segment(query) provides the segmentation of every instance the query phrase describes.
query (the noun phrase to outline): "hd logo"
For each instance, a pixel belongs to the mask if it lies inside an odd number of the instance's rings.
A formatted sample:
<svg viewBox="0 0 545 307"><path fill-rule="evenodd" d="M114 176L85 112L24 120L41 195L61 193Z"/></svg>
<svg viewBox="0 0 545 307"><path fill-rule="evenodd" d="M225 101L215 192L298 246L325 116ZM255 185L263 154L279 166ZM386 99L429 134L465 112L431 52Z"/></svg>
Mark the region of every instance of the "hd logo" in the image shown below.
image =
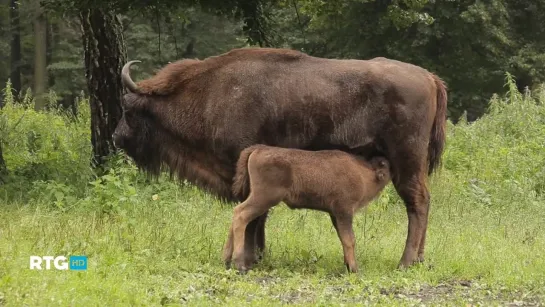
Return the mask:
<svg viewBox="0 0 545 307"><path fill-rule="evenodd" d="M53 261L53 266L58 270L69 270L82 271L87 270L87 256L70 256L68 262L66 256L59 256L55 257L51 256L30 256L30 270L43 270L44 268L43 262L45 261L45 270L51 270L51 264Z"/></svg>

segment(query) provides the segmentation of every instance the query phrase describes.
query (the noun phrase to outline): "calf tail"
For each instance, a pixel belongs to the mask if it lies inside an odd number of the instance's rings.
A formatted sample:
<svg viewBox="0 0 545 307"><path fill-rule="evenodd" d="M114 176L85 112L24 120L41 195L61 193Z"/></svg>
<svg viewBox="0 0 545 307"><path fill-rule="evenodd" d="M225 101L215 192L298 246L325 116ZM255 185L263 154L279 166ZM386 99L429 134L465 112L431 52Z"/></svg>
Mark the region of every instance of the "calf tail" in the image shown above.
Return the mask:
<svg viewBox="0 0 545 307"><path fill-rule="evenodd" d="M446 137L446 123L447 101L447 93L445 84L437 75L433 75L437 90L436 106L436 112L432 128L428 150L428 163L429 161L428 175L430 175L437 169L441 162L441 157L444 148Z"/></svg>
<svg viewBox="0 0 545 307"><path fill-rule="evenodd" d="M249 196L250 190L250 182L248 170L248 162L251 154L256 150L264 145L255 145L248 147L241 152L236 166L236 173L234 177L233 182L232 191L234 195L239 201L243 201Z"/></svg>

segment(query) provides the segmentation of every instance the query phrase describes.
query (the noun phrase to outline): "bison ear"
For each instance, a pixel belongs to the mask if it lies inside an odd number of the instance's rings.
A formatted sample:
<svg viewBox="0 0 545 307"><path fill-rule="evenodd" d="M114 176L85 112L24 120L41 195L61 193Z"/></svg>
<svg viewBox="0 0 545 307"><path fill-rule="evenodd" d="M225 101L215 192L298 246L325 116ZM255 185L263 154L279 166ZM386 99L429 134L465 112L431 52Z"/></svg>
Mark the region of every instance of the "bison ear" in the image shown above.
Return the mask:
<svg viewBox="0 0 545 307"><path fill-rule="evenodd" d="M136 94L129 92L123 96L122 103L122 107L126 109L135 109L142 110L146 109L147 105L147 100L146 96Z"/></svg>

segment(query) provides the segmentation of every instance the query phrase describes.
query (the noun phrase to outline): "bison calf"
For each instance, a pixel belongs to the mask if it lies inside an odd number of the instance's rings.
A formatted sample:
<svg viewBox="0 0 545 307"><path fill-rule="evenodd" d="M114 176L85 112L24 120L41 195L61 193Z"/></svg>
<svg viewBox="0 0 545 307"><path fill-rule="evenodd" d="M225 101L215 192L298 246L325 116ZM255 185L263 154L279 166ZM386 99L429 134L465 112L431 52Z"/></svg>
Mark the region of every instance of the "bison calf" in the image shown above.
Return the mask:
<svg viewBox="0 0 545 307"><path fill-rule="evenodd" d="M357 272L358 268L355 257L355 241L352 225L353 217L357 210L366 205L378 195L390 180L389 162L383 157L374 157L369 160L337 150L310 151L266 146L267 145L254 145L242 151L238 161L233 188L234 194L249 195L246 200L234 208L234 214L227 242L224 247L223 258L227 267L231 266L231 259L239 271L243 272L249 269L256 259L253 237L245 231L248 223L266 213L272 207L283 201L292 209L303 208L323 211L329 214L343 247L345 265L350 272Z"/></svg>

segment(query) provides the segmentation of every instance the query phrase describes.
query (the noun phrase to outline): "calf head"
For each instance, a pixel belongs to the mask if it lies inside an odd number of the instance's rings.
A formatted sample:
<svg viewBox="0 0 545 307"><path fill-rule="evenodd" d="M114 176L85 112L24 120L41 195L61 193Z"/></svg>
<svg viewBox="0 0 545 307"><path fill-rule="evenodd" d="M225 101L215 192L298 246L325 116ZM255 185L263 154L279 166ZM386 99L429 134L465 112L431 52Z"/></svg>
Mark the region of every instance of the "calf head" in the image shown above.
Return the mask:
<svg viewBox="0 0 545 307"><path fill-rule="evenodd" d="M391 178L390 169L390 165L388 161L385 157L379 156L375 156L369 160L369 162L375 172L377 181L382 182L388 182Z"/></svg>

